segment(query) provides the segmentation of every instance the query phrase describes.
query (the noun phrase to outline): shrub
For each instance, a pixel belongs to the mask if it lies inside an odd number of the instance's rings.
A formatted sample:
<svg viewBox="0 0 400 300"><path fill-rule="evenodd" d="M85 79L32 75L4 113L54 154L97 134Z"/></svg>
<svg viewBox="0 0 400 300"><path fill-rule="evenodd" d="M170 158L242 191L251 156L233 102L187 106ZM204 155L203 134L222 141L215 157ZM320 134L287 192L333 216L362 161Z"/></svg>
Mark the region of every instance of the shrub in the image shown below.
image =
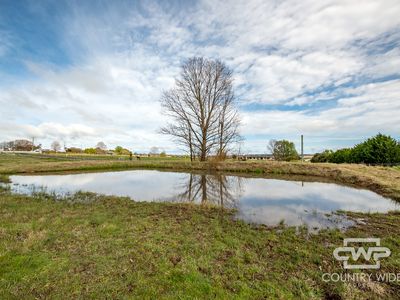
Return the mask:
<svg viewBox="0 0 400 300"><path fill-rule="evenodd" d="M400 163L400 144L394 138L379 133L379 134L374 137L370 138L364 142L355 146L353 149L352 158L353 162L359 163L374 164L387 164Z"/></svg>
<svg viewBox="0 0 400 300"><path fill-rule="evenodd" d="M102 149L98 147L96 147L95 150L95 154L107 154L107 150Z"/></svg>
<svg viewBox="0 0 400 300"><path fill-rule="evenodd" d="M66 151L68 153L81 153L83 152L82 149L74 147L69 147L71 148L67 148Z"/></svg>
<svg viewBox="0 0 400 300"><path fill-rule="evenodd" d="M114 151L116 154L121 155L123 150L123 147L119 146L117 146Z"/></svg>
<svg viewBox="0 0 400 300"><path fill-rule="evenodd" d="M352 161L352 149L348 148L343 148L345 149L340 149L332 153L329 159L329 162L336 163L351 163Z"/></svg>
<svg viewBox="0 0 400 300"><path fill-rule="evenodd" d="M310 162L321 162L344 163L354 163L377 164L393 164L400 163L400 143L393 138L379 133L379 134L351 148L340 149L334 152L327 150L322 153L316 153Z"/></svg>
<svg viewBox="0 0 400 300"><path fill-rule="evenodd" d="M84 151L84 153L89 154L96 154L96 149L94 148L86 148Z"/></svg>
<svg viewBox="0 0 400 300"><path fill-rule="evenodd" d="M131 151L127 149L120 146L117 146L114 151L116 153L114 154L121 155L130 155Z"/></svg>
<svg viewBox="0 0 400 300"><path fill-rule="evenodd" d="M333 151L331 150L326 150L321 153L317 153L312 157L311 162L315 163L320 162L329 162L331 157L333 153Z"/></svg>

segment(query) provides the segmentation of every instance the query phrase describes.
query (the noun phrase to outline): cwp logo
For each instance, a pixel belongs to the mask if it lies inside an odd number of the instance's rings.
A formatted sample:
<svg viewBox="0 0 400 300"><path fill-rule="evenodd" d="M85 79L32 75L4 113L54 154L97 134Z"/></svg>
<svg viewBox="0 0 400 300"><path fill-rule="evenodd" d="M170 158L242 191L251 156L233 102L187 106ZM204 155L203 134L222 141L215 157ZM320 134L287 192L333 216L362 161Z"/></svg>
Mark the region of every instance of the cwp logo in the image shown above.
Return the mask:
<svg viewBox="0 0 400 300"><path fill-rule="evenodd" d="M390 256L391 252L387 247L380 247L380 238L346 238L343 242L343 247L339 247L334 250L333 254L335 258L339 261L343 261L343 265L344 269L380 269L380 259L385 258ZM355 263L361 258L361 255L368 264L350 264L349 262L350 256ZM367 251L363 246L355 246L351 247L350 244L374 244L374 246L367 247Z"/></svg>

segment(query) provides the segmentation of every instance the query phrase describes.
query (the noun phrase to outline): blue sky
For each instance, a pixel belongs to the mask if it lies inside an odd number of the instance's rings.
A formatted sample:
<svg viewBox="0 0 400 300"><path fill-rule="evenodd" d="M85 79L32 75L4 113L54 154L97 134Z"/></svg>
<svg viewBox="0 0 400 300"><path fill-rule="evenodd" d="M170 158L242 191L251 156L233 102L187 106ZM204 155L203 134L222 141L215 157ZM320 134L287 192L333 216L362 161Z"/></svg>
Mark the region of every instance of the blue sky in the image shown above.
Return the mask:
<svg viewBox="0 0 400 300"><path fill-rule="evenodd" d="M306 153L349 146L381 131L400 139L400 2L396 0L364 1L362 5L357 1L260 1L139 1L13 1L1 0L0 6L0 140L34 137L47 148L55 140L64 141L67 146L89 147L102 140L111 148L121 144L139 152L146 152L154 145L171 152L179 151L172 141L156 132L167 121L161 110L158 100L162 91L173 86L180 65L187 57L200 56L222 59L234 72L236 93L243 122L240 130L245 138L242 151L264 153L269 139L291 139L299 146L300 134L304 134Z"/></svg>

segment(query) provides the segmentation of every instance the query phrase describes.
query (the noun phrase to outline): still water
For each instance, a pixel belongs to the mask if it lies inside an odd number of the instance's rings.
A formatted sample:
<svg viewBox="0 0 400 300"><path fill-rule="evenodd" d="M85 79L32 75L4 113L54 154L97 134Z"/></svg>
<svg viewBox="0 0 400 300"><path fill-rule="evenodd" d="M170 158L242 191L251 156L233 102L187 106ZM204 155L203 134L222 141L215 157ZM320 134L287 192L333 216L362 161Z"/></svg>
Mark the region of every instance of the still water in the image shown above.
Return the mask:
<svg viewBox="0 0 400 300"><path fill-rule="evenodd" d="M61 195L82 191L86 191L109 195L128 196L136 201L160 201L206 203L237 209L236 217L249 222L270 225L276 225L282 222L290 226L296 226L305 225L312 229L329 228L346 228L354 222L333 213L339 210L362 212L385 212L399 209L399 205L392 201L367 190L357 189L329 183L293 181L273 179L240 177L215 174L210 175L172 172L164 172L152 170L134 170L132 171L57 175L11 176L12 184L12 191L20 193L30 193L41 189Z"/></svg>

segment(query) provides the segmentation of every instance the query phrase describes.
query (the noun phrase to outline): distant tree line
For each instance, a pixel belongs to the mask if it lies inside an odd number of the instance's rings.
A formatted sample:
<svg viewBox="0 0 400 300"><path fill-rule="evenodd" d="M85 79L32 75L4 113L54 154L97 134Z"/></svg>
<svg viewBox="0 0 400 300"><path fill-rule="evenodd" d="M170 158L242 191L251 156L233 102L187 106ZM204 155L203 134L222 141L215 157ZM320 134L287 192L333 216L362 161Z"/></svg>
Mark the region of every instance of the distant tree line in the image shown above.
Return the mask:
<svg viewBox="0 0 400 300"><path fill-rule="evenodd" d="M389 136L380 133L375 136L351 148L340 149L335 151L331 150L326 150L321 153L316 153L310 161L316 163L319 162L342 163L353 163L376 164L396 164L400 163L400 142Z"/></svg>
<svg viewBox="0 0 400 300"><path fill-rule="evenodd" d="M41 148L41 145L34 145L33 142L25 139L19 139L17 140L4 142L0 142L0 149L1 149L8 151L33 151Z"/></svg>
<svg viewBox="0 0 400 300"><path fill-rule="evenodd" d="M92 147L83 149L75 147L66 148L66 152L69 153L75 153L96 154L113 154L113 153L117 155L130 155L131 151L121 146L116 146L114 150L112 150L108 149L108 148L104 142L98 142L95 147Z"/></svg>
<svg viewBox="0 0 400 300"><path fill-rule="evenodd" d="M60 152L74 154L96 154L100 155L104 154L125 155L137 154L128 149L121 146L116 146L115 149L109 149L105 143L101 141L97 143L94 147L85 148L73 147L68 147L62 146L61 142L55 139L51 144L49 149L42 149L42 144L35 145L32 141L24 139L19 139L12 141L0 142L0 150L9 151L34 151L39 149L45 153L55 153ZM167 156L166 152L158 147L151 147L148 156L156 156L165 157Z"/></svg>

